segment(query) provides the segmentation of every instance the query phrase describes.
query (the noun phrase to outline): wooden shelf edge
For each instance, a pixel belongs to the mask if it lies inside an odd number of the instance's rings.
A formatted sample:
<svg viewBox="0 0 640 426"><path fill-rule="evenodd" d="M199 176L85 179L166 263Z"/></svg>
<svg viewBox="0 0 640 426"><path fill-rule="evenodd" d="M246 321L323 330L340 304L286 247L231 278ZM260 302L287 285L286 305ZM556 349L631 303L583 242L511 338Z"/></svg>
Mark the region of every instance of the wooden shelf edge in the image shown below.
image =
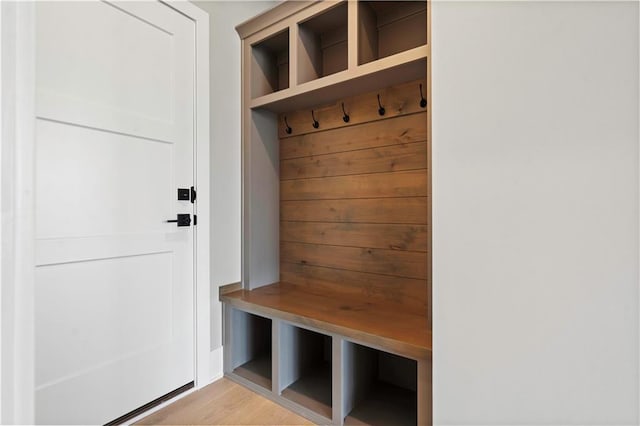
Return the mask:
<svg viewBox="0 0 640 426"><path fill-rule="evenodd" d="M236 293L229 293L220 297L220 301L243 311L253 314L269 318L274 318L292 323L311 327L334 334L340 335L355 343L364 345L373 348L418 360L432 359L432 347L414 345L409 343L351 328L325 321L284 311L277 309L245 301L237 297L231 297ZM241 293L246 290L240 290Z"/></svg>
<svg viewBox="0 0 640 426"><path fill-rule="evenodd" d="M422 68L421 63L429 58L430 45L423 45L394 55L376 60L356 67L298 85L293 84L289 88L252 99L249 103L249 109L256 109L261 108L276 112L280 112L328 103L342 97L354 95L361 92L375 89L381 85L385 86L402 83L423 77L426 72L426 64Z"/></svg>
<svg viewBox="0 0 640 426"><path fill-rule="evenodd" d="M222 295L231 293L242 289L242 284L241 282L238 282L234 283L230 283L219 287L219 297L223 296Z"/></svg>

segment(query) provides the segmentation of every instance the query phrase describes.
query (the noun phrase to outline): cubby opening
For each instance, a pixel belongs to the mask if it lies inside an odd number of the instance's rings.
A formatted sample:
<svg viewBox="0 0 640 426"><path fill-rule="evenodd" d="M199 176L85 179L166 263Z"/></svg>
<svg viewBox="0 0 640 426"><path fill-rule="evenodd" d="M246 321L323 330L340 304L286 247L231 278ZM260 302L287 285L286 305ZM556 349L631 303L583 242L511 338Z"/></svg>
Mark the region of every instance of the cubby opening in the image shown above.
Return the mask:
<svg viewBox="0 0 640 426"><path fill-rule="evenodd" d="M417 425L417 361L345 341L345 362L343 375L345 394L345 425Z"/></svg>
<svg viewBox="0 0 640 426"><path fill-rule="evenodd" d="M427 44L427 1L361 1L358 5L358 63L361 65Z"/></svg>
<svg viewBox="0 0 640 426"><path fill-rule="evenodd" d="M271 391L272 377L272 320L234 309L231 314L233 347L232 353L233 373L267 389Z"/></svg>
<svg viewBox="0 0 640 426"><path fill-rule="evenodd" d="M332 337L291 325L283 324L281 329L280 366L280 378L282 391L281 395L285 398L309 409L323 416L328 419L332 419L332 365L331 361L332 349Z"/></svg>
<svg viewBox="0 0 640 426"><path fill-rule="evenodd" d="M252 45L251 92L252 98L256 98L262 96L285 89L289 88L289 31L288 28L258 43Z"/></svg>
<svg viewBox="0 0 640 426"><path fill-rule="evenodd" d="M346 70L348 66L347 19L347 1L336 6L299 24L298 75L298 83L303 83Z"/></svg>

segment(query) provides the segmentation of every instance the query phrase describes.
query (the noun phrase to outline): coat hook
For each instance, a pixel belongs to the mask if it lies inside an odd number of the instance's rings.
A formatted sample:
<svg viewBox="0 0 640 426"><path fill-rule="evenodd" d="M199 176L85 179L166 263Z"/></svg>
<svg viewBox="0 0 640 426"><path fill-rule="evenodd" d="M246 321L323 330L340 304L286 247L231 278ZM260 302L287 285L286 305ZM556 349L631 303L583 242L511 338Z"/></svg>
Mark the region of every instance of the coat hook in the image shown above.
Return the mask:
<svg viewBox="0 0 640 426"><path fill-rule="evenodd" d="M379 108L378 111L379 115L382 116L385 114L385 109L381 104L380 97L379 93L377 96Z"/></svg>
<svg viewBox="0 0 640 426"><path fill-rule="evenodd" d="M284 121L286 126L285 130L287 134L291 134L292 132L292 128L288 125L287 118L288 117L284 116Z"/></svg>
<svg viewBox="0 0 640 426"><path fill-rule="evenodd" d="M350 116L346 113L344 105L344 103L342 103L342 110L344 115L343 116L343 120L346 124L347 123L350 121Z"/></svg>
<svg viewBox="0 0 640 426"><path fill-rule="evenodd" d="M312 114L313 123L313 127L316 129L319 128L319 122L316 120L313 109L311 112Z"/></svg>
<svg viewBox="0 0 640 426"><path fill-rule="evenodd" d="M427 106L427 100L423 97L422 90L422 84L420 84L420 98L421 96L420 105L423 109L424 108Z"/></svg>

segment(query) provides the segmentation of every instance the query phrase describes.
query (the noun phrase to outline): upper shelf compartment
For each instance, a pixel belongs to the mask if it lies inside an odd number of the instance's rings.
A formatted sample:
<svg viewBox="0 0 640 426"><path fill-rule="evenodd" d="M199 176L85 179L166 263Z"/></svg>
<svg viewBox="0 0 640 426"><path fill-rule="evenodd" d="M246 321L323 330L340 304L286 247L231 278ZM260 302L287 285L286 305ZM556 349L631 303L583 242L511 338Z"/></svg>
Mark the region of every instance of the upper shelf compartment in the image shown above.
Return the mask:
<svg viewBox="0 0 640 426"><path fill-rule="evenodd" d="M270 94L250 101L249 106L252 110L260 108L279 113L292 110L331 103L339 99L397 84L425 78L427 73L427 63L429 52L429 46L422 46L354 68L344 72L308 82L280 92Z"/></svg>
<svg viewBox="0 0 640 426"><path fill-rule="evenodd" d="M277 20L275 25L250 33L251 24L245 24L239 33L248 34L253 57L249 108L281 112L331 103L345 97L419 79L426 78L430 48L428 41L427 6L425 1L343 1L325 2L284 2L272 10L270 19ZM289 48L291 64L289 68Z"/></svg>
<svg viewBox="0 0 640 426"><path fill-rule="evenodd" d="M266 39L251 46L252 59L251 74L252 79L251 84L251 98L257 98L272 93L289 88L289 28L273 35Z"/></svg>
<svg viewBox="0 0 640 426"><path fill-rule="evenodd" d="M298 24L299 37L298 42L298 61L297 65L298 75L298 85L303 83L346 70L348 65L348 44L347 40L348 24L348 4L343 2L305 21Z"/></svg>
<svg viewBox="0 0 640 426"><path fill-rule="evenodd" d="M427 6L426 1L359 1L358 6L358 64L361 65L427 44Z"/></svg>

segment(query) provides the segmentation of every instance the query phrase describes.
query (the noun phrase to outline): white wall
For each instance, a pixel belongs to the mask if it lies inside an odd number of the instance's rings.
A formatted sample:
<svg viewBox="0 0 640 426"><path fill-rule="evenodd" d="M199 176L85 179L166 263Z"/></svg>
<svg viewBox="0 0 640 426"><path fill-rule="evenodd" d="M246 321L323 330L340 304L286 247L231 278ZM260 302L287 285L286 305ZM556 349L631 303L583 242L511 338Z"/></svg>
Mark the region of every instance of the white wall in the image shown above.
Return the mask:
<svg viewBox="0 0 640 426"><path fill-rule="evenodd" d="M433 4L433 63L434 389L435 423L444 424L637 424L639 419L638 306L639 256L638 95L638 2L438 2Z"/></svg>
<svg viewBox="0 0 640 426"><path fill-rule="evenodd" d="M193 3L210 14L211 132L211 274L212 280L211 331L211 350L220 348L222 344L222 326L221 305L217 300L218 286L241 281L241 275L241 87L240 39L235 30L236 25L272 7L278 2L272 1L198 1Z"/></svg>

